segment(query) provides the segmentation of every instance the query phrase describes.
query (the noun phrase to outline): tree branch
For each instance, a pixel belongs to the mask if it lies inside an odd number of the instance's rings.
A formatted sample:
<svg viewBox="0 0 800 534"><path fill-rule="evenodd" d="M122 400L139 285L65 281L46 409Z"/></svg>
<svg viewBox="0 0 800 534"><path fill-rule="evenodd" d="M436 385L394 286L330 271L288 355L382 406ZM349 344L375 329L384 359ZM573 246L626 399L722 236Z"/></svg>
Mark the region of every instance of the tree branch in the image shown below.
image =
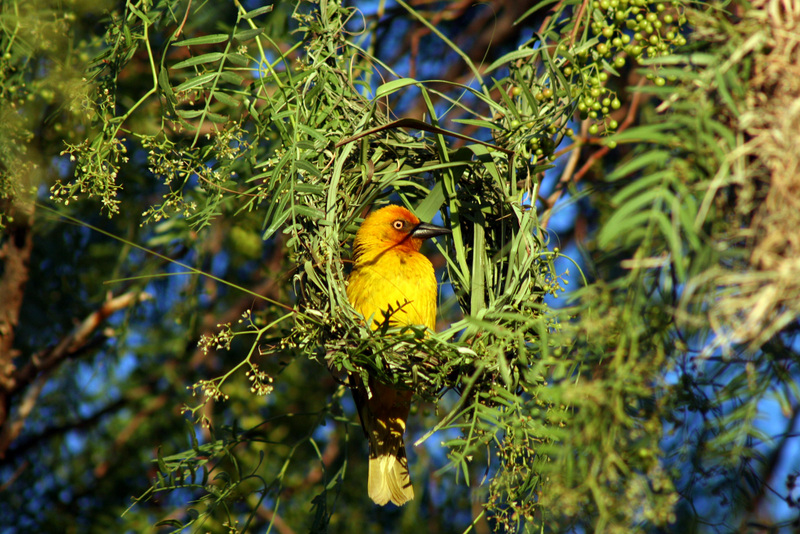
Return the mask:
<svg viewBox="0 0 800 534"><path fill-rule="evenodd" d="M13 201L8 211L7 219L15 221L9 225L5 241L0 248L0 259L3 263L2 276L0 280L0 426L8 418L8 412L10 387L15 369L13 345L15 329L18 323L20 310L24 297L25 287L29 277L29 261L33 246L32 227L34 208L33 204L22 205Z"/></svg>
<svg viewBox="0 0 800 534"><path fill-rule="evenodd" d="M0 460L4 457L10 445L19 435L26 419L34 407L38 395L46 380L45 376L69 357L74 355L90 344L92 335L109 316L118 311L152 297L148 293L129 292L105 301L99 309L88 315L76 329L53 347L34 355L26 365L6 378L1 395L3 403L7 406L12 396L20 392L35 381L38 383L28 391L13 422L9 420L6 413L6 418L0 421Z"/></svg>
<svg viewBox="0 0 800 534"><path fill-rule="evenodd" d="M120 398L103 407L87 417L67 423L49 427L33 435L28 436L14 443L14 447L9 449L7 453L0 463L10 463L23 454L27 453L30 449L38 446L42 442L74 430L81 430L89 428L95 425L99 420L108 415L117 411L128 403L130 399Z"/></svg>

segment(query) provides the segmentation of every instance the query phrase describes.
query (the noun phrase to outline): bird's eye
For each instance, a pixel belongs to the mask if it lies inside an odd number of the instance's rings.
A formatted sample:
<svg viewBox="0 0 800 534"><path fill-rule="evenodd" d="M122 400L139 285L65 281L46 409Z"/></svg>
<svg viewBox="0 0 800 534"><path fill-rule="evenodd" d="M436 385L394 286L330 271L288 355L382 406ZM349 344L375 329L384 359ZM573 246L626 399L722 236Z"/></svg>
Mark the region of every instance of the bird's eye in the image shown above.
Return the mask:
<svg viewBox="0 0 800 534"><path fill-rule="evenodd" d="M403 229L405 224L404 221L400 220L395 220L392 224L393 228L397 230L401 230Z"/></svg>

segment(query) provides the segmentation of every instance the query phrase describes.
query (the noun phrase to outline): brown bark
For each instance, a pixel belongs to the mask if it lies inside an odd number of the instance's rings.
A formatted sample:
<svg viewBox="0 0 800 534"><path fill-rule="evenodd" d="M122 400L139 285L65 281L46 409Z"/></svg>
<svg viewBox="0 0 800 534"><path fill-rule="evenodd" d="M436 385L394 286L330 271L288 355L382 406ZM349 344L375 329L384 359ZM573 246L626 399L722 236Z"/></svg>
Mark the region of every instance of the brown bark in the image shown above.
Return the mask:
<svg viewBox="0 0 800 534"><path fill-rule="evenodd" d="M0 245L0 262L2 262L2 274L0 274L0 428L8 417L9 398L14 384L15 367L14 362L15 353L13 347L15 330L18 323L20 311L29 275L29 262L33 246L32 225L34 210L33 204L25 204L10 200L6 217L9 222Z"/></svg>

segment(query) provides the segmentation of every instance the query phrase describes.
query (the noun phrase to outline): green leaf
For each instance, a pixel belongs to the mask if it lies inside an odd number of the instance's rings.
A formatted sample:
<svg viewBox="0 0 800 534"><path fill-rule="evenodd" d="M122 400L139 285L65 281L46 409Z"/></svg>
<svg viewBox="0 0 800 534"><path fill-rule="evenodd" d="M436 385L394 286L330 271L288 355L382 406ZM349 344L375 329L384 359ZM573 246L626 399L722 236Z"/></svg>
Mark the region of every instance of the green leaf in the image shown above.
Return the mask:
<svg viewBox="0 0 800 534"><path fill-rule="evenodd" d="M415 86L420 83L420 82L412 78L402 78L400 79L394 80L378 86L375 92L375 98L381 98L396 91L401 88L409 86Z"/></svg>
<svg viewBox="0 0 800 534"><path fill-rule="evenodd" d="M193 57L173 65L172 69L180 69L185 67L198 65L208 63L217 62L223 58L225 54L218 52L213 52Z"/></svg>
<svg viewBox="0 0 800 534"><path fill-rule="evenodd" d="M182 83L173 90L177 93L179 93L187 91L203 85L209 82L217 77L219 73L212 72L193 77Z"/></svg>
<svg viewBox="0 0 800 534"><path fill-rule="evenodd" d="M477 119L453 119L453 122L456 123L470 125L488 129L493 130L501 130L505 128L493 122L485 120Z"/></svg>
<svg viewBox="0 0 800 534"><path fill-rule="evenodd" d="M609 181L615 181L623 178L627 178L632 174L651 165L655 166L662 167L671 155L666 150L649 150L642 154L637 154L628 161L617 166L606 178ZM652 176L658 176L658 173Z"/></svg>
<svg viewBox="0 0 800 534"><path fill-rule="evenodd" d="M220 91L215 91L213 95L214 98L221 103L227 106L234 107L240 106L242 102L238 100L232 96L224 92Z"/></svg>
<svg viewBox="0 0 800 534"><path fill-rule="evenodd" d="M172 46L185 46L200 45L221 43L228 40L230 36L227 34L211 34L187 39L175 42Z"/></svg>
<svg viewBox="0 0 800 534"><path fill-rule="evenodd" d="M203 109L199 110L188 110L178 109L177 114L181 117L185 119L193 119L198 117L207 113L207 111Z"/></svg>
<svg viewBox="0 0 800 534"><path fill-rule="evenodd" d="M525 49L516 50L505 54L496 60L486 68L485 73L490 73L498 68L507 64L508 63L533 56L537 55L540 51L538 49L534 49L524 48Z"/></svg>
<svg viewBox="0 0 800 534"><path fill-rule="evenodd" d="M236 32L234 36L237 41L244 42L248 41L259 35L265 31L265 27L258 27L260 28L249 29Z"/></svg>
<svg viewBox="0 0 800 534"><path fill-rule="evenodd" d="M301 215L309 219L314 220L324 219L325 215L323 211L319 209L312 207L298 204L293 207L294 212L299 215Z"/></svg>
<svg viewBox="0 0 800 534"><path fill-rule="evenodd" d="M316 166L309 162L305 160L295 160L295 166L300 169L313 176L318 178L322 176L321 172L319 170Z"/></svg>
<svg viewBox="0 0 800 534"><path fill-rule="evenodd" d="M219 73L220 80L226 83L236 86L241 86L244 81L243 77L233 72L227 70Z"/></svg>
<svg viewBox="0 0 800 534"><path fill-rule="evenodd" d="M242 19L249 20L263 14L268 13L272 11L274 7L273 5L266 5L268 6L263 6L259 8L252 10L241 16Z"/></svg>
<svg viewBox="0 0 800 534"><path fill-rule="evenodd" d="M230 120L229 117L219 114L211 112L206 112L206 118L212 122L219 124L222 124L227 122Z"/></svg>

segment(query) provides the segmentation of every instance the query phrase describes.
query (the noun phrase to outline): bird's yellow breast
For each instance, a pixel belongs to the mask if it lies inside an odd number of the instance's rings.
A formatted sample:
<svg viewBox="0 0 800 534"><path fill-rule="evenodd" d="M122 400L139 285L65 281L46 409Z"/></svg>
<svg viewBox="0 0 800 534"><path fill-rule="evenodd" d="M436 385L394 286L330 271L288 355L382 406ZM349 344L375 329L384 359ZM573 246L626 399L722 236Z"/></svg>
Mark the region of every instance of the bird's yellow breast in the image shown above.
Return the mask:
<svg viewBox="0 0 800 534"><path fill-rule="evenodd" d="M419 252L399 249L393 247L376 254L369 254L358 260L350 276L347 291L348 298L354 308L366 318L373 316L372 329L377 328L384 320L384 312L394 311L390 324L395 325L409 324L425 326L435 331L437 285L434 270L430 261Z"/></svg>

